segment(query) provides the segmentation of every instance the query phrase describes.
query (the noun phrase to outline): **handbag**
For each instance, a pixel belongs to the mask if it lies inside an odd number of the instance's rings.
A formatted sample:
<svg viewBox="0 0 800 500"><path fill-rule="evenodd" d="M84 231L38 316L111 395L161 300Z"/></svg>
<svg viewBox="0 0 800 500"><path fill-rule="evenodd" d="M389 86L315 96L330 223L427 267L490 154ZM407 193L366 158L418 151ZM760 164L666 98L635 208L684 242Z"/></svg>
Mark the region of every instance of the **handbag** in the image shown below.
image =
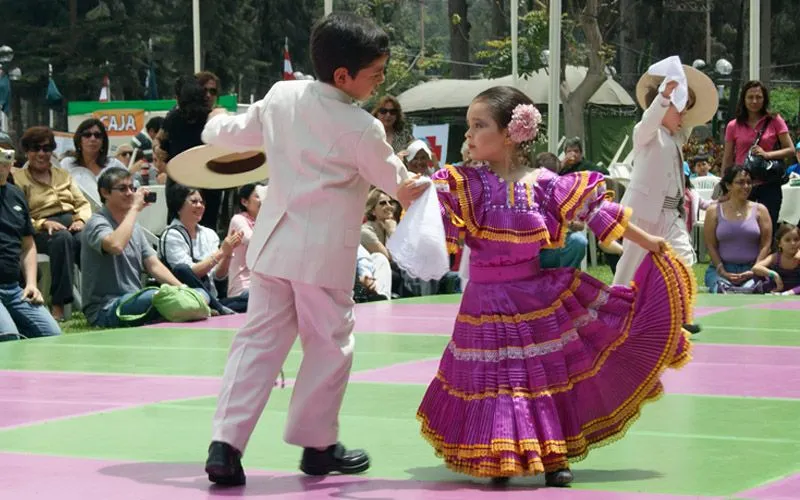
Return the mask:
<svg viewBox="0 0 800 500"><path fill-rule="evenodd" d="M766 183L778 183L783 184L789 179L786 175L786 166L783 160L768 160L762 157L752 154L752 147L758 145L764 132L771 122L772 118L770 116L758 132L754 141L747 155L743 166L746 171L749 172L752 179Z"/></svg>
<svg viewBox="0 0 800 500"><path fill-rule="evenodd" d="M146 317L154 307L165 320L172 322L185 322L206 319L211 315L211 310L204 298L199 292L184 285L180 286L164 284L159 287L145 287L117 306L115 313L121 322L134 322ZM126 315L121 313L123 307L137 298L148 290L157 290L153 297L151 306L142 314L132 315Z"/></svg>

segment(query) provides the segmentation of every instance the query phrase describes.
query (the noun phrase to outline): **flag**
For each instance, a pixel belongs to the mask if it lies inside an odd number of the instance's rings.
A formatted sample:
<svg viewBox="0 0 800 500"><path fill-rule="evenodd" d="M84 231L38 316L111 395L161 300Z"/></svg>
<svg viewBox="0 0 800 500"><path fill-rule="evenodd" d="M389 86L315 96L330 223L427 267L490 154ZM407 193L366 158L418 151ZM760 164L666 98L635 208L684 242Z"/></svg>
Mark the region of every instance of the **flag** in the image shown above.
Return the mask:
<svg viewBox="0 0 800 500"><path fill-rule="evenodd" d="M146 99L151 100L158 100L159 98L158 88L154 66L151 61L150 65L145 82L145 95Z"/></svg>
<svg viewBox="0 0 800 500"><path fill-rule="evenodd" d="M101 102L107 102L111 100L110 83L109 75L105 74L103 78L103 85L100 92L99 99L97 99Z"/></svg>
<svg viewBox="0 0 800 500"><path fill-rule="evenodd" d="M46 92L45 99L49 107L57 107L61 105L63 100L63 97L58 88L55 82L52 77L49 77L48 87Z"/></svg>
<svg viewBox="0 0 800 500"><path fill-rule="evenodd" d="M295 79L288 47L288 36L285 40L284 53L284 61L283 76L283 80L295 80Z"/></svg>

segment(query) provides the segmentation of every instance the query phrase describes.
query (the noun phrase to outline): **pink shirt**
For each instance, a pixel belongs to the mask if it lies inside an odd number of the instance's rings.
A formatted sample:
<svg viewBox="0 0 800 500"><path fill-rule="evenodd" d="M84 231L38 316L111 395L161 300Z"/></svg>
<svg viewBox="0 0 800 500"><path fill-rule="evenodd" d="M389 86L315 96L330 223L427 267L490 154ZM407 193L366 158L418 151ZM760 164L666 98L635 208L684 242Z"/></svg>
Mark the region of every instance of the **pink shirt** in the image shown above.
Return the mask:
<svg viewBox="0 0 800 500"><path fill-rule="evenodd" d="M229 235L235 231L243 231L242 243L234 249L230 260L228 274L229 278L228 283L228 297L234 297L240 295L249 289L250 277L250 270L246 264L246 255L249 242L253 233L253 228L256 221L248 214L243 212L233 216L229 226Z"/></svg>
<svg viewBox="0 0 800 500"><path fill-rule="evenodd" d="M747 153L752 146L758 132L763 126L767 116L763 116L758 122L755 128L751 128L747 123L741 123L734 119L728 123L725 133L725 138L726 142L734 142L734 148L735 154L734 161L734 165L743 165L745 161ZM784 133L788 133L788 128L785 122L780 115L775 115L772 119L769 125L762 135L759 144L765 151L769 152L775 150L777 145L779 150L781 147L778 141L778 137Z"/></svg>

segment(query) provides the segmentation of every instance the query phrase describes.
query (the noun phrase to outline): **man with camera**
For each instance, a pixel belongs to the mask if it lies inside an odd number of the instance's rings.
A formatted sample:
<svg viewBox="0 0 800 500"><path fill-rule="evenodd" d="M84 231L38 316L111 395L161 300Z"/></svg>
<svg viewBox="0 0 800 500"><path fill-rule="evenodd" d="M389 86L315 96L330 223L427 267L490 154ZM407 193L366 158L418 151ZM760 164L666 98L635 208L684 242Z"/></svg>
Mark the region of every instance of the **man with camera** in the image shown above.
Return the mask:
<svg viewBox="0 0 800 500"><path fill-rule="evenodd" d="M37 286L37 253L33 235L34 231L25 196L22 190L7 181L15 158L14 150L0 149L0 341L16 339L57 335L61 333L58 324L43 305L43 297ZM20 261L24 272L25 288L20 286Z"/></svg>
<svg viewBox="0 0 800 500"><path fill-rule="evenodd" d="M91 216L84 230L81 254L83 312L91 325L106 327L129 326L153 321L159 318L158 312L151 306L155 289L138 293L142 287L141 277L144 270L160 283L180 286L181 282L165 267L146 238L136 219L144 208L155 201L156 193L150 193L144 188L136 189L131 173L124 168L114 167L103 171L98 180L98 192L104 208ZM120 319L116 309L121 305L120 314L134 316L148 313L135 322L127 322Z"/></svg>

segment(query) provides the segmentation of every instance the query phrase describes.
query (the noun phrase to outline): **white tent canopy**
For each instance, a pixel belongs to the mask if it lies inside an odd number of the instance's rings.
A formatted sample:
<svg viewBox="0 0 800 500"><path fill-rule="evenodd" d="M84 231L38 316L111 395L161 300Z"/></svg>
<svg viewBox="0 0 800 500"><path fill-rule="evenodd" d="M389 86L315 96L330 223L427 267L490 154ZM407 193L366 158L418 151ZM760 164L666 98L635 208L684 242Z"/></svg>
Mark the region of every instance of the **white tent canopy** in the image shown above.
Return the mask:
<svg viewBox="0 0 800 500"><path fill-rule="evenodd" d="M512 75L500 78L475 80L435 80L423 83L402 93L398 97L404 112L467 107L475 96L486 89L499 85L513 86ZM626 106L635 106L635 102L622 86L609 77L588 102L597 105ZM526 78L520 78L517 87L524 92L538 105L547 104L549 96L549 76L544 69ZM570 89L576 88L585 77L588 68L582 67L568 66L566 70L567 83Z"/></svg>

